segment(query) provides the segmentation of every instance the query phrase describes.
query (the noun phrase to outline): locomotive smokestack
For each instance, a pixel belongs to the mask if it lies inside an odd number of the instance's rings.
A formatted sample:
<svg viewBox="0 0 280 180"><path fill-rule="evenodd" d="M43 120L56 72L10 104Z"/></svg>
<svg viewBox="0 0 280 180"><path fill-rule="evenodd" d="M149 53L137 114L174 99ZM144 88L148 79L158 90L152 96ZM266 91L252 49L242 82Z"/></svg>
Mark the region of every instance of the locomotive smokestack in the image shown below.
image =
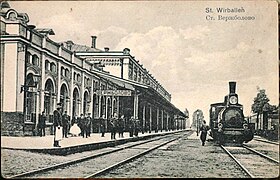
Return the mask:
<svg viewBox="0 0 280 180"><path fill-rule="evenodd" d="M235 94L236 88L236 82L229 82L229 86L230 94L233 94L231 93Z"/></svg>

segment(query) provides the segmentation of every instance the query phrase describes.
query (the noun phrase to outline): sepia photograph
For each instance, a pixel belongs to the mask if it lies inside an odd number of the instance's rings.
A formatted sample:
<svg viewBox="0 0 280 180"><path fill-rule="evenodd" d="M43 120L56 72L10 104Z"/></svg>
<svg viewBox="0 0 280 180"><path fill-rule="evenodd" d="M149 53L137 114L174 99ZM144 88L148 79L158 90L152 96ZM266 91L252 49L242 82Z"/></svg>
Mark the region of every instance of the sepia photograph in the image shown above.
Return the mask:
<svg viewBox="0 0 280 180"><path fill-rule="evenodd" d="M279 178L279 4L280 0L234 0L230 1L222 0L142 1L122 1L0 1L0 10L1 126L1 176L6 179L35 179L111 178L134 179L157 178Z"/></svg>

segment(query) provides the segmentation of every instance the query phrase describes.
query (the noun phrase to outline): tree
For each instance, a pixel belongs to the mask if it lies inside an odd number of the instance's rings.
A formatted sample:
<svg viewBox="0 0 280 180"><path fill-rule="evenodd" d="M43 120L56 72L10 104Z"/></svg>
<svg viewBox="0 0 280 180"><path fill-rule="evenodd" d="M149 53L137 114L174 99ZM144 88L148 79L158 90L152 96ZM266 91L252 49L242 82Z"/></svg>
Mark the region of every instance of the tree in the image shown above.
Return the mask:
<svg viewBox="0 0 280 180"><path fill-rule="evenodd" d="M189 112L187 108L186 107L184 113L187 117L188 119L189 117Z"/></svg>
<svg viewBox="0 0 280 180"><path fill-rule="evenodd" d="M264 112L264 110L266 111L267 110L269 106L268 101L269 103L269 100L266 94L265 95L265 90L263 89L257 88L258 92L256 97L254 98L254 102L251 107L251 111L254 113L257 113L257 130L259 127L258 128L259 119L260 115Z"/></svg>
<svg viewBox="0 0 280 180"><path fill-rule="evenodd" d="M185 124L187 127L188 129L190 126L189 113L189 112L187 108L186 107L184 113L186 116L186 123Z"/></svg>

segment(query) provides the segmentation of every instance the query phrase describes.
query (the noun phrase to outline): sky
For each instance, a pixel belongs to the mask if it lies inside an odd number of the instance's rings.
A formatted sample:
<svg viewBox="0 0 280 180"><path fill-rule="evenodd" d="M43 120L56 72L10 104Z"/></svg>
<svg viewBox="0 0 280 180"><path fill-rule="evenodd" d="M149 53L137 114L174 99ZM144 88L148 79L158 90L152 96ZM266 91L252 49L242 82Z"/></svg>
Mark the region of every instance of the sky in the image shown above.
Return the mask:
<svg viewBox="0 0 280 180"><path fill-rule="evenodd" d="M30 19L30 24L34 24L38 28L52 28L56 34L51 39L58 42L71 40L79 44L91 45L91 35L97 35L97 48L102 49L107 46L112 50L122 50L128 46L132 55L144 65L172 96L172 103L182 111L187 107L191 116L196 109L202 109L206 121L209 121L209 108L211 103L222 102L229 91L228 81L237 81L237 92L239 96L239 103L244 105L244 115L248 116L251 112L251 105L257 93L257 87L265 89L271 105L279 105L279 82L278 45L278 6L276 1L156 1L152 2L144 1L106 1L79 1L64 2L46 1L37 2L31 1L24 2L9 2L10 6L20 12L27 13ZM218 20L218 15L227 16L253 16L255 20L226 21ZM216 8L243 8L246 12L238 13L218 13ZM215 20L206 20L207 15L214 16ZM206 8L212 8L213 13L206 13Z"/></svg>

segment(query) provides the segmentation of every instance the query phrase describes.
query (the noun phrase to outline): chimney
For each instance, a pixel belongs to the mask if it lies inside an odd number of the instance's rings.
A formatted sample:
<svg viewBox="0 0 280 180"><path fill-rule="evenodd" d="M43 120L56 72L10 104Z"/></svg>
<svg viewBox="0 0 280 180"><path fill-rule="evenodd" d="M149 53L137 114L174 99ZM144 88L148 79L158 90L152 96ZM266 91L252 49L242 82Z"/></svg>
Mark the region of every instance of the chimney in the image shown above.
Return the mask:
<svg viewBox="0 0 280 180"><path fill-rule="evenodd" d="M236 82L229 82L229 86L230 94L235 94L236 88Z"/></svg>
<svg viewBox="0 0 280 180"><path fill-rule="evenodd" d="M108 52L109 51L109 47L104 47L105 52Z"/></svg>
<svg viewBox="0 0 280 180"><path fill-rule="evenodd" d="M96 40L97 36L91 36L92 40L92 43L91 48L96 48Z"/></svg>

